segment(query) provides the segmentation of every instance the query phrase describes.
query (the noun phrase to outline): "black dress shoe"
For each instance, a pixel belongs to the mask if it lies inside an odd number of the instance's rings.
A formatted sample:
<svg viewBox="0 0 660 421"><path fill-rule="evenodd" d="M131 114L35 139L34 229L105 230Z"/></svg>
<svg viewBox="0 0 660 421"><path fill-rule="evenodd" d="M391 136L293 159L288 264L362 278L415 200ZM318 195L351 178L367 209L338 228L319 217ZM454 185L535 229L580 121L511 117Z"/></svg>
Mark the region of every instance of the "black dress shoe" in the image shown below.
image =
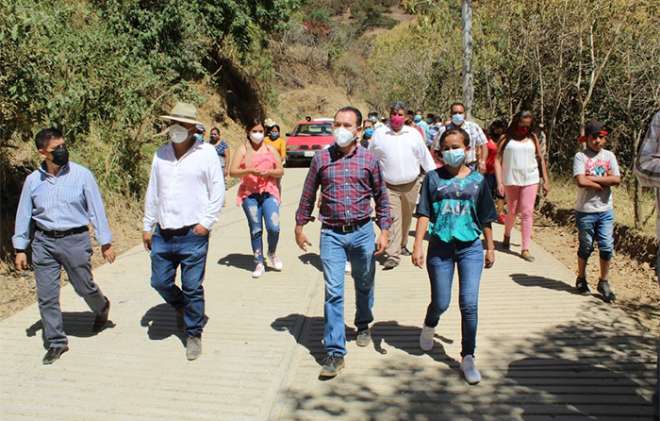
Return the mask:
<svg viewBox="0 0 660 421"><path fill-rule="evenodd" d="M44 365L49 365L59 359L63 353L69 350L68 346L64 345L66 346L60 347L50 347L44 357L42 361Z"/></svg>
<svg viewBox="0 0 660 421"><path fill-rule="evenodd" d="M101 313L96 315L93 326L93 332L100 332L106 325L109 319L110 304L110 300L106 298L106 304L104 308Z"/></svg>

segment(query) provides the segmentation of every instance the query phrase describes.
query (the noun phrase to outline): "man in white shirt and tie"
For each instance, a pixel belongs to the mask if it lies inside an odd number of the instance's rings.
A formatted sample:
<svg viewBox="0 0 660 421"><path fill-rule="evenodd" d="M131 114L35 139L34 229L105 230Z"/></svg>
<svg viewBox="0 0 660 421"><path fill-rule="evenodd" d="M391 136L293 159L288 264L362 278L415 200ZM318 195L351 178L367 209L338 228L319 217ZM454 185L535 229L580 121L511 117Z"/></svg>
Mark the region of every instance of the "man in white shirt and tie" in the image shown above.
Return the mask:
<svg viewBox="0 0 660 421"><path fill-rule="evenodd" d="M187 337L186 354L188 360L196 360L201 354L201 336L205 317L203 284L209 240L209 233L219 214L223 204L225 188L222 173L214 147L195 139L195 125L198 124L196 107L179 101L169 115L160 117L171 123L167 131L170 142L160 148L154 156L145 204L143 241L146 249L151 252L152 273L151 284L160 294L166 302L175 308L177 315L177 324L180 329L184 328ZM181 266L182 289L175 284L176 269Z"/></svg>
<svg viewBox="0 0 660 421"><path fill-rule="evenodd" d="M386 252L388 257L383 266L384 270L392 269L400 264L400 255L410 256L407 246L408 235L420 188L421 174L421 169L427 172L435 170L436 166L432 157L420 133L416 128L405 125L406 107L402 102L397 101L390 107L390 124L377 129L370 144L369 148L378 160L389 192L392 221L390 242Z"/></svg>

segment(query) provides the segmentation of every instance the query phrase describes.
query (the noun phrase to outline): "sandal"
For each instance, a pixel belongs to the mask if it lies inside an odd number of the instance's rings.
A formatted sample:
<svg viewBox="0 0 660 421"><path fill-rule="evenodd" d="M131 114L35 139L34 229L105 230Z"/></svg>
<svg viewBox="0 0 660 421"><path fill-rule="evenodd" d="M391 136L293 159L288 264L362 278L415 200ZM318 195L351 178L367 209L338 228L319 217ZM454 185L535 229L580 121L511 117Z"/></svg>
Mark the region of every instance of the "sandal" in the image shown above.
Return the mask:
<svg viewBox="0 0 660 421"><path fill-rule="evenodd" d="M615 295L612 291L607 280L604 280L600 279L598 285L597 290L601 295L603 299L606 303L610 303L616 300L616 296Z"/></svg>
<svg viewBox="0 0 660 421"><path fill-rule="evenodd" d="M591 292L586 279L585 277L577 277L575 286L578 292L582 294L590 294Z"/></svg>
<svg viewBox="0 0 660 421"><path fill-rule="evenodd" d="M521 257L525 260L529 262L534 262L535 258L534 257L529 251L530 250L523 250L521 253Z"/></svg>

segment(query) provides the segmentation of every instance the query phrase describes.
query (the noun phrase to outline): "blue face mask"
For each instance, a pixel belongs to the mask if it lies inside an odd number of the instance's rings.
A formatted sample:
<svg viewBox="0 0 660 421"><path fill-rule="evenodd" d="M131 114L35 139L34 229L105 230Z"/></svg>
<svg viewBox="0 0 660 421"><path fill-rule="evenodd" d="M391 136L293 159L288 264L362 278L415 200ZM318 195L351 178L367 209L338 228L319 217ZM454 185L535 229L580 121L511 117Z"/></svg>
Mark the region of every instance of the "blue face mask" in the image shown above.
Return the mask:
<svg viewBox="0 0 660 421"><path fill-rule="evenodd" d="M414 122L417 123L418 123L422 121L422 116L418 114L414 116Z"/></svg>
<svg viewBox="0 0 660 421"><path fill-rule="evenodd" d="M374 130L373 128L369 127L364 130L364 137L367 138L371 138L373 136Z"/></svg>
<svg viewBox="0 0 660 421"><path fill-rule="evenodd" d="M280 137L279 132L272 132L269 134L269 138L272 140L276 140Z"/></svg>
<svg viewBox="0 0 660 421"><path fill-rule="evenodd" d="M463 124L465 120L465 118L463 114L453 114L451 117L452 123L457 126L459 126Z"/></svg>
<svg viewBox="0 0 660 421"><path fill-rule="evenodd" d="M442 157L444 162L449 166L454 167L458 167L462 165L465 159L465 149L451 149L449 150L442 151Z"/></svg>

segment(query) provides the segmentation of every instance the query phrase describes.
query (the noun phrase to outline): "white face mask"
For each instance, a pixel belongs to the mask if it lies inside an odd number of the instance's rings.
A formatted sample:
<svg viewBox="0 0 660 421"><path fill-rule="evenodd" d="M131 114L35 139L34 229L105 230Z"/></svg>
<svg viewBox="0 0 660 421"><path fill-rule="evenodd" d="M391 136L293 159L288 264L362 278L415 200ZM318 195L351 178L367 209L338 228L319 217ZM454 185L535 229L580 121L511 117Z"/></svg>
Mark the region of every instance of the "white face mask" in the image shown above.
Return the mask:
<svg viewBox="0 0 660 421"><path fill-rule="evenodd" d="M182 143L187 140L189 135L188 130L184 127L178 124L175 124L169 127L168 134L169 140L173 143L178 144Z"/></svg>
<svg viewBox="0 0 660 421"><path fill-rule="evenodd" d="M252 142L256 144L261 144L264 139L264 133L262 132L250 132L249 137Z"/></svg>
<svg viewBox="0 0 660 421"><path fill-rule="evenodd" d="M339 147L345 147L351 144L355 138L355 136L352 132L347 129L343 127L339 127L333 130L333 136L336 143Z"/></svg>

